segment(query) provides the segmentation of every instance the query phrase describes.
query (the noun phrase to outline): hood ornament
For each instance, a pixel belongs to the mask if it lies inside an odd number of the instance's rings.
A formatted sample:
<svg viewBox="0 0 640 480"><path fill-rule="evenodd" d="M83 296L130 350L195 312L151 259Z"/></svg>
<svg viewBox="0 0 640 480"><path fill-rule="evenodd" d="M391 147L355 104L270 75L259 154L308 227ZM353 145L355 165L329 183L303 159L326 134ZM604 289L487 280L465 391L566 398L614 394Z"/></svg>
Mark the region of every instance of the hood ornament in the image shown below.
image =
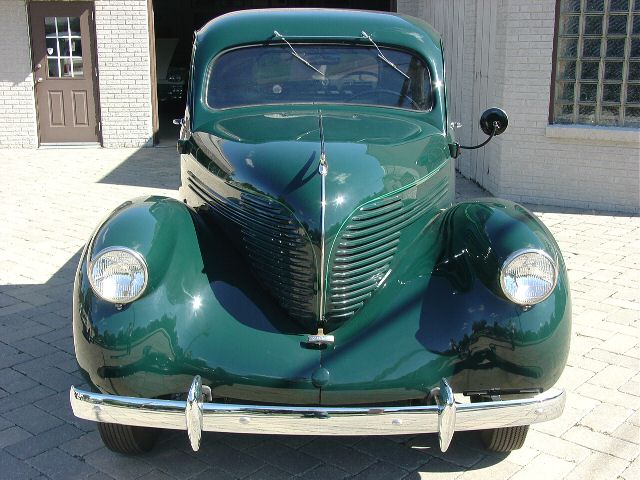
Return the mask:
<svg viewBox="0 0 640 480"><path fill-rule="evenodd" d="M313 344L319 346L324 346L333 344L335 340L334 335L325 334L323 328L319 328L317 334L307 336L307 344Z"/></svg>

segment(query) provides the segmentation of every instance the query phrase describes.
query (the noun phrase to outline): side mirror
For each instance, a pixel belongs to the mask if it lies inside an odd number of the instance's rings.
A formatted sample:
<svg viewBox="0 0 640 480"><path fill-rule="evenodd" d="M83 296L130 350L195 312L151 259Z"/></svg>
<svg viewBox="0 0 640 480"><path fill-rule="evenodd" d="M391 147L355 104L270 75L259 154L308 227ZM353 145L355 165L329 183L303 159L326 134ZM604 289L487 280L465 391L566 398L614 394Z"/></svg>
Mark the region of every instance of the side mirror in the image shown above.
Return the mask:
<svg viewBox="0 0 640 480"><path fill-rule="evenodd" d="M508 116L502 109L496 108L491 108L483 112L480 119L480 127L485 134L489 136L484 142L474 146L465 146L457 144L451 145L449 147L452 158L456 158L460 153L460 149L464 149L471 150L480 148L484 146L495 136L502 134L507 129L508 123Z"/></svg>
<svg viewBox="0 0 640 480"><path fill-rule="evenodd" d="M508 123L508 116L502 109L496 108L490 108L483 112L480 119L480 126L483 132L487 135L492 135L497 136L503 133L507 129Z"/></svg>

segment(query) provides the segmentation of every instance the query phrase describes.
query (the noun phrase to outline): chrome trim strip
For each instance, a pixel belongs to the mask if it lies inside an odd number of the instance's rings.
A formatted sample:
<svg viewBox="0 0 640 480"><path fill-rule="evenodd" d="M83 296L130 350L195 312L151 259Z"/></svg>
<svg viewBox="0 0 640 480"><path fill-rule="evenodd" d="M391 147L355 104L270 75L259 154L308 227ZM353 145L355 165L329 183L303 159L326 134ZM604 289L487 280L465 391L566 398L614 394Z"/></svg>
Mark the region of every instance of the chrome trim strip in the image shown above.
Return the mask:
<svg viewBox="0 0 640 480"><path fill-rule="evenodd" d="M325 234L326 198L326 178L328 171L328 164L326 158L322 113L323 112L319 111L320 156L318 171L321 176L321 223L320 256L320 270L319 295L319 329L325 326L325 292L326 288L325 269Z"/></svg>
<svg viewBox="0 0 640 480"><path fill-rule="evenodd" d="M441 433L441 438L450 440L453 431L460 431L518 426L547 421L559 417L565 407L565 390L552 389L531 398L513 400L451 404L452 394L445 387L440 395L449 407L438 405L398 407L353 407L273 406L202 403L202 430L207 431L264 434L303 435L375 435ZM187 402L107 395L83 391L71 386L70 401L75 416L88 420L121 424L169 429L186 430L185 413ZM452 409L455 404L455 415L446 412Z"/></svg>

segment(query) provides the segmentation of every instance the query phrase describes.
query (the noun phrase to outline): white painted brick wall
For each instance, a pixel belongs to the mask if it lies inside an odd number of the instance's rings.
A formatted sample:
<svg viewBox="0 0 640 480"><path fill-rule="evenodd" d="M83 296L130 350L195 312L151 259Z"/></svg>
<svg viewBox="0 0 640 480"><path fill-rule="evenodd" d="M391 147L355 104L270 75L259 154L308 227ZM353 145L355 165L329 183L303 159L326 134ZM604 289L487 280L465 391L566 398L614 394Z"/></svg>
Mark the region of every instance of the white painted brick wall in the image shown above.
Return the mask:
<svg viewBox="0 0 640 480"><path fill-rule="evenodd" d="M524 0L508 0L503 19L507 29L504 44L511 46L504 51L505 62L503 106L510 114L510 130L500 139L502 146L498 187L494 193L516 201L605 210L638 212L640 208L640 130L635 144L550 138L545 135L548 119L551 78L555 7L555 0L539 0L535 2Z"/></svg>
<svg viewBox="0 0 640 480"><path fill-rule="evenodd" d="M500 2L496 32L495 62L493 104L507 110L511 125L506 133L485 147L490 174L484 184L494 194L520 202L628 212L638 212L640 208L640 130L635 143L624 143L602 140L586 140L550 138L544 134L547 126L550 94L554 24L555 0L495 0ZM398 0L398 12L426 17L429 2L420 0ZM462 155L457 165L464 175L469 175L468 156ZM465 21L465 39L474 40L474 23ZM473 52L465 47L465 64L474 64ZM464 81L473 83L473 70L467 69L463 74L470 76ZM473 106L465 100L464 104L469 112Z"/></svg>
<svg viewBox="0 0 640 480"><path fill-rule="evenodd" d="M9 148L13 147L32 148L37 145L37 128L32 76L31 71L30 47L27 17L24 0L0 0L0 14L2 18L0 29L0 148Z"/></svg>
<svg viewBox="0 0 640 480"><path fill-rule="evenodd" d="M148 20L146 0L95 0L95 8L99 79L99 89L103 144L106 147L131 147L150 146L152 141L152 120Z"/></svg>

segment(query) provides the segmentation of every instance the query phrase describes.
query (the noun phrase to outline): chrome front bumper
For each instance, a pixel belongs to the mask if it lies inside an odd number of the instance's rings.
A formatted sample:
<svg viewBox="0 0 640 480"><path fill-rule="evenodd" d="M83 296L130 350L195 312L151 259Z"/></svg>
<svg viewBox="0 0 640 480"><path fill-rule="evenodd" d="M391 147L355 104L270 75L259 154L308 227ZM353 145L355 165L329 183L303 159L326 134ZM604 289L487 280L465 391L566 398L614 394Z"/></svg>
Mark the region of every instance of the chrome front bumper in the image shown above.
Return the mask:
<svg viewBox="0 0 640 480"><path fill-rule="evenodd" d="M267 434L306 435L378 435L439 433L441 451L446 451L455 431L473 430L526 425L555 419L563 412L565 401L565 390L552 389L531 398L477 403L455 403L452 390L446 380L442 379L439 391L436 395L437 405L398 407L309 407L220 404L203 402L208 389L202 386L200 376L195 376L186 401L160 400L99 394L71 388L70 399L73 412L77 417L93 421L158 428L187 430L193 449L198 450L203 431Z"/></svg>

